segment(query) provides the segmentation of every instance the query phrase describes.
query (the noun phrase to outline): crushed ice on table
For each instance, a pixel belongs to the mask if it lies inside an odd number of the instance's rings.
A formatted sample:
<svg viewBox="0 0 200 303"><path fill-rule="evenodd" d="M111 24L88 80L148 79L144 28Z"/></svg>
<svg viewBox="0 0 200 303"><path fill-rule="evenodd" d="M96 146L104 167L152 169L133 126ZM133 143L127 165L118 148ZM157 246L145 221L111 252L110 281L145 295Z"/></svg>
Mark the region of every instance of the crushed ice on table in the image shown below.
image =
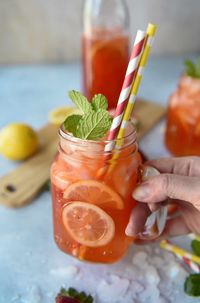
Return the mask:
<svg viewBox="0 0 200 303"><path fill-rule="evenodd" d="M187 296L184 292L183 287L185 279L188 273L182 266L174 255L159 248L158 244L144 246L132 246L124 259L119 262L110 265L100 264L94 264L87 262L81 262L66 255L63 256L65 261L61 263L59 259L54 265L49 264L49 270L46 274L51 277L47 285L28 289L30 294L27 293L23 300L15 301L21 303L55 303L55 298L61 287L69 288L73 287L80 291L84 291L94 297L94 303L170 303L178 302L191 303L195 303L199 302L198 298L194 298Z"/></svg>
<svg viewBox="0 0 200 303"><path fill-rule="evenodd" d="M21 303L43 303L43 297L40 287L36 285L32 285L32 286L28 288L25 297L24 295L20 302ZM16 302L18 302L17 299Z"/></svg>
<svg viewBox="0 0 200 303"><path fill-rule="evenodd" d="M60 276L65 278L66 279L71 279L75 278L79 271L78 267L71 265L70 265L66 267L61 267L53 269L50 270L50 274L51 274L55 277L56 277Z"/></svg>
<svg viewBox="0 0 200 303"><path fill-rule="evenodd" d="M97 292L100 299L104 302L113 303L123 299L125 295L130 284L130 280L122 278L121 278L118 276L114 275L109 277L111 278L106 280L103 279L99 284L97 287Z"/></svg>

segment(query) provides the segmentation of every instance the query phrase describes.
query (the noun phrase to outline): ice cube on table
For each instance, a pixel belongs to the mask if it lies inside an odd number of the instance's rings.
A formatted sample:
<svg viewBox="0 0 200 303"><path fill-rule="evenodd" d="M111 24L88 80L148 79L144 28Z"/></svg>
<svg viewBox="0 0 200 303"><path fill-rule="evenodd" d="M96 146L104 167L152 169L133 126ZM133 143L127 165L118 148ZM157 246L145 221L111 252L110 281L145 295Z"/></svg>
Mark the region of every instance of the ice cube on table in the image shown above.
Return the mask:
<svg viewBox="0 0 200 303"><path fill-rule="evenodd" d="M131 282L131 286L130 287L133 297L136 297L136 295L144 291L145 288L144 285L143 285L139 282L136 280L135 280Z"/></svg>
<svg viewBox="0 0 200 303"><path fill-rule="evenodd" d="M173 261L168 262L166 274L170 279L176 279L177 277L181 278L179 277L185 278L187 274L186 270L184 270L184 269L177 261L173 260Z"/></svg>
<svg viewBox="0 0 200 303"><path fill-rule="evenodd" d="M150 265L151 266L146 266L144 274L145 276L146 283L150 284L151 285L158 285L160 281L160 277L157 270L156 269L156 268Z"/></svg>
<svg viewBox="0 0 200 303"><path fill-rule="evenodd" d="M169 301L165 298L161 296L159 299L159 303L169 303Z"/></svg>
<svg viewBox="0 0 200 303"><path fill-rule="evenodd" d="M130 281L127 279L118 277L118 276L113 275L110 277L110 281L107 281L103 279L99 284L97 289L97 293L101 303L102 302L114 303L118 301L124 297L127 291L130 284Z"/></svg>
<svg viewBox="0 0 200 303"><path fill-rule="evenodd" d="M132 259L132 263L135 265L142 266L143 268L143 264L146 265L147 255L145 252L141 251L136 253L135 253Z"/></svg>
<svg viewBox="0 0 200 303"><path fill-rule="evenodd" d="M143 292L139 293L138 297L137 297L139 300L139 302L144 303L148 302L149 303L158 303L159 301L160 296L160 292L158 288L154 285L146 285L146 286Z"/></svg>
<svg viewBox="0 0 200 303"><path fill-rule="evenodd" d="M65 267L60 267L55 269L51 269L50 271L50 275L51 273L55 278L58 277L62 277L66 279L71 279L75 278L78 274L79 272L79 268L77 266L71 265L69 265Z"/></svg>
<svg viewBox="0 0 200 303"><path fill-rule="evenodd" d="M164 263L164 262L163 258L162 258L158 256L154 256L150 258L149 263L154 266L158 267L162 267Z"/></svg>
<svg viewBox="0 0 200 303"><path fill-rule="evenodd" d="M32 285L28 290L26 294L26 295L21 297L22 301L21 299L20 303L43 303L43 300L41 291L40 287L36 285Z"/></svg>

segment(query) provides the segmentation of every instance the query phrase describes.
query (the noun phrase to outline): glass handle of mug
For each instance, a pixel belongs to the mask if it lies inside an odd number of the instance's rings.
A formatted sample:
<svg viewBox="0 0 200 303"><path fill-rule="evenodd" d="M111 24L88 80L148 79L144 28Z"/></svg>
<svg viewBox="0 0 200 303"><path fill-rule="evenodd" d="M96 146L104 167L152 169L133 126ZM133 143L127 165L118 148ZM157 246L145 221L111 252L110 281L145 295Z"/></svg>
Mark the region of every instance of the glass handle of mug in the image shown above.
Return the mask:
<svg viewBox="0 0 200 303"><path fill-rule="evenodd" d="M161 235L165 227L168 213L168 209L167 206L162 206L157 210L152 212L148 217L146 221L144 226L144 230L138 234L138 238L144 240L151 240L155 239Z"/></svg>
<svg viewBox="0 0 200 303"><path fill-rule="evenodd" d="M162 206L158 209L154 211L148 216L144 226L143 232L142 230L138 235L138 238L142 240L151 240L155 239L161 235L165 227L167 219L168 213L168 207L166 206ZM150 177L156 176L160 174L160 172L154 168L152 166L152 171L151 175L145 176L142 177L142 180L144 180Z"/></svg>

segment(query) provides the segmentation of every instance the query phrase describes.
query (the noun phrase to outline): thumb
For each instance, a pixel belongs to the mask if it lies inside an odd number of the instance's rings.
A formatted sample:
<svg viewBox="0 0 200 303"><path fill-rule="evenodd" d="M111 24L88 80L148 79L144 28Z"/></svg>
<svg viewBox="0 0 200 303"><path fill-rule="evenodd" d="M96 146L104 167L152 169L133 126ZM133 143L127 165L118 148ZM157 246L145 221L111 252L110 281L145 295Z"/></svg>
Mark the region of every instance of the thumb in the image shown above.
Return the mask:
<svg viewBox="0 0 200 303"><path fill-rule="evenodd" d="M161 175L151 177L147 179L138 186L133 193L133 198L141 202L152 203L160 202L165 200L168 198L186 201L190 203L200 211L200 178L194 177L190 177L172 174L159 174Z"/></svg>

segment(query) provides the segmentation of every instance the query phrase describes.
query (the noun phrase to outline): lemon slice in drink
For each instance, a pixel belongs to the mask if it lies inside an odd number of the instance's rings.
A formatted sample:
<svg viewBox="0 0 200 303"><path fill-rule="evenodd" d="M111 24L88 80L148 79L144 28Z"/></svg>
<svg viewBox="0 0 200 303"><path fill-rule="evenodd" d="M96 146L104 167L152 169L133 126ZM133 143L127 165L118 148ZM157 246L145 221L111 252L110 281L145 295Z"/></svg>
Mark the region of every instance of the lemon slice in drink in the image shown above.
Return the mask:
<svg viewBox="0 0 200 303"><path fill-rule="evenodd" d="M94 180L83 180L71 184L64 192L63 198L67 200L65 201L85 201L85 202L94 204L100 206L104 208L109 208L122 209L124 208L124 204L122 198L114 190L105 184L102 183Z"/></svg>
<svg viewBox="0 0 200 303"><path fill-rule="evenodd" d="M98 247L106 245L111 242L114 236L115 232L115 224L112 218L104 211L100 208L95 205L88 203L80 201L75 201L70 203L69 203L64 207L62 215L63 224L70 235L74 240L83 245L89 247Z"/></svg>
<svg viewBox="0 0 200 303"><path fill-rule="evenodd" d="M72 107L62 106L64 107L60 107L56 108L49 112L48 118L49 122L55 125L60 126L68 116L75 114L77 115L81 115L82 113L78 108Z"/></svg>

